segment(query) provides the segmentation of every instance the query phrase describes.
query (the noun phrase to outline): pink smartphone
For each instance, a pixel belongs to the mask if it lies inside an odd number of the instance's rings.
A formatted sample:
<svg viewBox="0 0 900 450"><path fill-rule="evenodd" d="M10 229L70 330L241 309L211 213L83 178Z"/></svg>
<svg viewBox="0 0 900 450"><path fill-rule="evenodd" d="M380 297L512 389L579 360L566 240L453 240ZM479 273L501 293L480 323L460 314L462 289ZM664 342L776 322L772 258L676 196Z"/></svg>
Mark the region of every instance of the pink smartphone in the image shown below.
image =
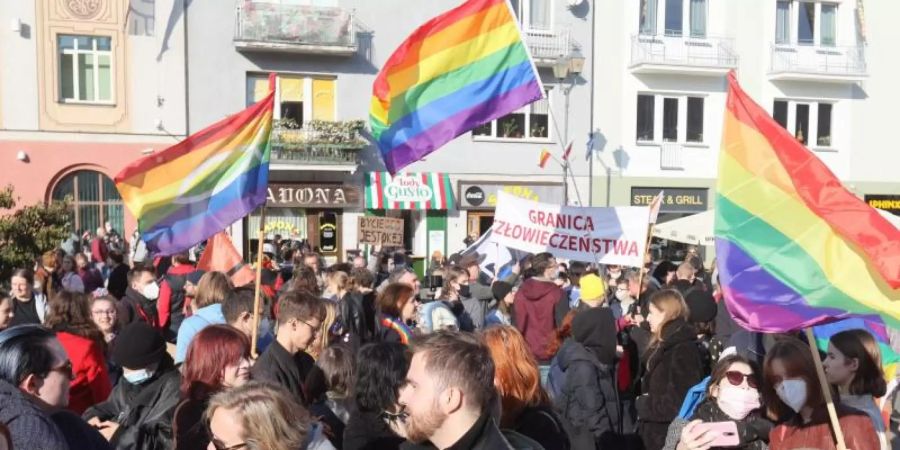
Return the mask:
<svg viewBox="0 0 900 450"><path fill-rule="evenodd" d="M723 422L711 422L698 424L695 428L698 431L712 431L720 435L711 444L712 447L732 447L740 445L740 441L737 428L736 423L732 421L727 421Z"/></svg>

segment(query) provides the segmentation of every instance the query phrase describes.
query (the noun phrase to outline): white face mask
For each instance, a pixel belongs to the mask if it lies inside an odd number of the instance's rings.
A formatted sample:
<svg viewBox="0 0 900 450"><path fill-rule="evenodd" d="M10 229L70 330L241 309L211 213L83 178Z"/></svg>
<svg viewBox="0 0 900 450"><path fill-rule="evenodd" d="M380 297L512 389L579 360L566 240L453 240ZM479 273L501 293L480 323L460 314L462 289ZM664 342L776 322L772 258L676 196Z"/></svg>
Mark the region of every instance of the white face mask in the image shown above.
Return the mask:
<svg viewBox="0 0 900 450"><path fill-rule="evenodd" d="M717 401L719 408L731 418L737 420L741 420L745 418L754 410L760 408L759 394L756 389L744 389L726 382L724 385L720 385Z"/></svg>
<svg viewBox="0 0 900 450"><path fill-rule="evenodd" d="M155 300L158 298L160 289L159 290L159 285L155 282L151 282L143 287L141 294L149 300Z"/></svg>
<svg viewBox="0 0 900 450"><path fill-rule="evenodd" d="M145 369L142 369L128 373L123 373L123 377L132 385L138 385L148 380L153 376L154 372L149 370Z"/></svg>
<svg viewBox="0 0 900 450"><path fill-rule="evenodd" d="M776 386L776 393L780 399L794 411L799 414L801 408L805 405L807 398L807 388L805 380L801 379L785 379Z"/></svg>
<svg viewBox="0 0 900 450"><path fill-rule="evenodd" d="M633 300L630 295L627 291L619 291L617 290L615 295L617 299L621 302L629 302L633 301Z"/></svg>
<svg viewBox="0 0 900 450"><path fill-rule="evenodd" d="M621 276L621 271L613 271L615 272L610 272L609 275L610 279L614 280L618 280Z"/></svg>

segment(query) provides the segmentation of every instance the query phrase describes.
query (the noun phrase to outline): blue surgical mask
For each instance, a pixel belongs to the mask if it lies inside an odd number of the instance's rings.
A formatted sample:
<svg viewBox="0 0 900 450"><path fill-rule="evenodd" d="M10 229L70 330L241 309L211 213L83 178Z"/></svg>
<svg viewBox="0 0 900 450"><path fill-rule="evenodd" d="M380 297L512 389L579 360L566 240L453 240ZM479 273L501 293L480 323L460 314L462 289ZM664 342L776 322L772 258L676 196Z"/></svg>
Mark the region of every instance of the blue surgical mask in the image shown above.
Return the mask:
<svg viewBox="0 0 900 450"><path fill-rule="evenodd" d="M146 369L142 369L128 373L123 373L123 376L128 383L135 385L139 385L147 381L153 376L154 372L149 370L145 368Z"/></svg>

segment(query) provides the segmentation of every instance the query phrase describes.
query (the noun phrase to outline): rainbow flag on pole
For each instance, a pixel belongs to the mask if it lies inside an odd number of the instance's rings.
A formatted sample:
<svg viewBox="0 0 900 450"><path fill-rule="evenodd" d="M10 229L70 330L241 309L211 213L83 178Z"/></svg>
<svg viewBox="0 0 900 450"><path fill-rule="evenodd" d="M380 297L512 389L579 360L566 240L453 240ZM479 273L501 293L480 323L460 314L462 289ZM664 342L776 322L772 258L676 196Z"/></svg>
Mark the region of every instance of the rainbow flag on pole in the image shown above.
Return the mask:
<svg viewBox="0 0 900 450"><path fill-rule="evenodd" d="M728 76L729 90L725 114L717 187L715 231L719 273L728 307L741 326L757 331L776 332L799 329L851 317L879 315L887 326L900 327L900 232L875 210L847 190L822 162L777 123L743 91L733 73Z"/></svg>
<svg viewBox="0 0 900 450"><path fill-rule="evenodd" d="M460 6L427 22L416 30L389 58L375 80L370 112L370 125L388 171L394 173L434 151L456 137L480 125L505 115L544 97L543 87L520 32L518 23L506 0L469 0Z"/></svg>
<svg viewBox="0 0 900 450"><path fill-rule="evenodd" d="M270 78L270 95L248 108L188 137L171 147L136 161L121 171L115 178L116 186L128 208L137 218L142 237L151 251L166 255L185 250L212 236L266 202L271 145L269 139L272 128L274 90L274 73Z"/></svg>

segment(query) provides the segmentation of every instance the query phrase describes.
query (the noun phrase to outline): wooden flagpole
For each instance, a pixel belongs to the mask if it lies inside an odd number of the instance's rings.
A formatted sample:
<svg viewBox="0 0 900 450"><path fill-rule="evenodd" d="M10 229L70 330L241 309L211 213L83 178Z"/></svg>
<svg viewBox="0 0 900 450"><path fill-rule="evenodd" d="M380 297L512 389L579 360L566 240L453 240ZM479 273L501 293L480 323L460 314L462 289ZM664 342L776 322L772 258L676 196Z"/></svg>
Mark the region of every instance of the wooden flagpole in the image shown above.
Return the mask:
<svg viewBox="0 0 900 450"><path fill-rule="evenodd" d="M253 322L251 342L251 355L254 359L258 358L257 346L259 330L260 316L261 277L263 258L262 260L265 235L266 204L262 204L258 234L257 261L255 283L255 290L253 316Z"/></svg>
<svg viewBox="0 0 900 450"><path fill-rule="evenodd" d="M807 339L814 361L821 388L825 399L830 421L836 442L836 446L837 450L846 450L844 435L840 425L827 379L826 379L819 351L816 345L815 337L811 327L807 327L805 331Z"/></svg>

